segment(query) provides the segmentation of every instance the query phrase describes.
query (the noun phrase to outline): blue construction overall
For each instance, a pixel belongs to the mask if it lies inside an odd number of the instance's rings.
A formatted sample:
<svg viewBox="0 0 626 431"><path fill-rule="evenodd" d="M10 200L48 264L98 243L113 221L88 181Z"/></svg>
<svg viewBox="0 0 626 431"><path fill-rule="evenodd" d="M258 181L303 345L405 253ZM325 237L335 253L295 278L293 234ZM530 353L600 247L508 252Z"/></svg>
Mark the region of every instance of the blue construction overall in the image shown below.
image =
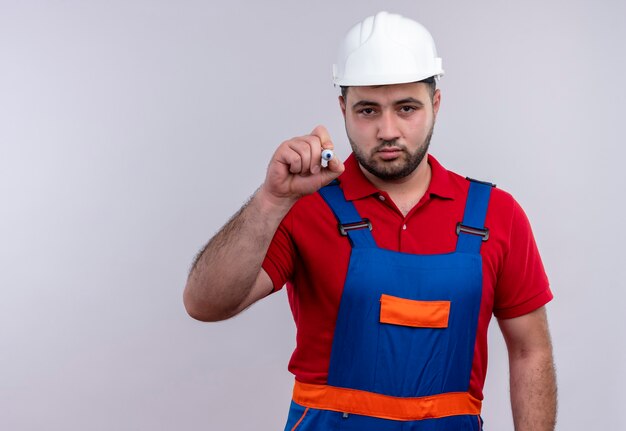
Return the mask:
<svg viewBox="0 0 626 431"><path fill-rule="evenodd" d="M480 253L481 243L489 237L484 222L492 185L471 180L463 218L456 226L458 237L456 249L453 253L434 255L415 255L378 248L370 231L372 227L368 220L361 218L353 204L346 200L336 181L318 191L338 218L340 231L349 239L352 247L348 271L341 299L332 346L327 385L295 383L294 394L285 430L424 431L482 431L481 401L468 394L482 291L482 261Z"/></svg>

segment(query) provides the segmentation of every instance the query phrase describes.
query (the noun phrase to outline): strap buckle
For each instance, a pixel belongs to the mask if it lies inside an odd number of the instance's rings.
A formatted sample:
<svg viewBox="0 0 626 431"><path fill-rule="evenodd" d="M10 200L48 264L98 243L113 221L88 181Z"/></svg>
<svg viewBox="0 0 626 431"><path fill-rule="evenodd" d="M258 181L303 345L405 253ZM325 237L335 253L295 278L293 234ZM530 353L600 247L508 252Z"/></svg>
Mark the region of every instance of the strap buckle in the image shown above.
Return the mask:
<svg viewBox="0 0 626 431"><path fill-rule="evenodd" d="M372 228L372 224L369 219L365 218L358 222L349 223L343 224L339 223L338 226L341 236L347 236L347 232L353 230L368 228L371 232Z"/></svg>
<svg viewBox="0 0 626 431"><path fill-rule="evenodd" d="M461 232L474 235L481 236L483 241L487 241L489 238L489 229L487 228L479 229L481 228L476 228L464 225L460 221L456 227L456 233L458 236Z"/></svg>

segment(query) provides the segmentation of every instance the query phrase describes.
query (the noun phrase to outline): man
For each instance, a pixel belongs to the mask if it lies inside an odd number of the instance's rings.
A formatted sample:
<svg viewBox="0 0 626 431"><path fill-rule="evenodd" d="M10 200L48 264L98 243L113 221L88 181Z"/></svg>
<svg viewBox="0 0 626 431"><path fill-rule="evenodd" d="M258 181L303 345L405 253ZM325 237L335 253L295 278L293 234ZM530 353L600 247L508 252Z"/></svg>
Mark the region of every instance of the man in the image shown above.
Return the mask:
<svg viewBox="0 0 626 431"><path fill-rule="evenodd" d="M310 134L282 142L271 159L264 183L249 201L202 250L193 266L183 297L190 316L205 321L228 319L287 283L289 298L297 328L297 346L288 368L297 377L286 430L482 430L480 411L487 361L487 329L492 312L498 319L508 347L511 378L511 399L516 430L554 430L556 393L551 347L544 305L553 298L526 216L511 196L491 185L463 178L445 169L427 153L442 95L434 84L443 73L430 33L419 24L400 16L382 12L355 26L345 37L334 72L334 82L343 89L339 101L353 153L344 164L336 156L322 168L321 151L334 146L324 126L317 126Z"/></svg>

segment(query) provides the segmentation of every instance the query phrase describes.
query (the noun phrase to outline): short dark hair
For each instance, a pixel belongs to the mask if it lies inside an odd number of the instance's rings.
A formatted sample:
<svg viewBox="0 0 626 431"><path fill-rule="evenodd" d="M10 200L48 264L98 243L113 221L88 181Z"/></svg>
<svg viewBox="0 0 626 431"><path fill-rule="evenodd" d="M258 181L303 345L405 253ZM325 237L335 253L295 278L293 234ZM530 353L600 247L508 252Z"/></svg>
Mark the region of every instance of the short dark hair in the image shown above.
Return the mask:
<svg viewBox="0 0 626 431"><path fill-rule="evenodd" d="M420 81L415 81L427 84L429 93L432 102L436 88L436 81L434 77L430 77ZM341 92L341 94L344 99L345 100L347 96L347 91L349 87L350 86L340 86Z"/></svg>

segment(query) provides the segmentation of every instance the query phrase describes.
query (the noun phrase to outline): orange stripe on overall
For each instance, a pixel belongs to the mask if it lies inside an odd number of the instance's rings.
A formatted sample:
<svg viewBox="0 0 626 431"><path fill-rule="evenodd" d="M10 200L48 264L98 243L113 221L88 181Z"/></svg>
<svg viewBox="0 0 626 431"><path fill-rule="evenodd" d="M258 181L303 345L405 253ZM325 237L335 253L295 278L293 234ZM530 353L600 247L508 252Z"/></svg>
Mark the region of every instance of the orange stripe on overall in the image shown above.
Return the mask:
<svg viewBox="0 0 626 431"><path fill-rule="evenodd" d="M296 381L293 394L293 401L305 407L370 416L387 419L408 421L459 415L480 415L482 402L465 392L448 393L431 396L405 398L389 396L365 391L323 385L307 384Z"/></svg>

